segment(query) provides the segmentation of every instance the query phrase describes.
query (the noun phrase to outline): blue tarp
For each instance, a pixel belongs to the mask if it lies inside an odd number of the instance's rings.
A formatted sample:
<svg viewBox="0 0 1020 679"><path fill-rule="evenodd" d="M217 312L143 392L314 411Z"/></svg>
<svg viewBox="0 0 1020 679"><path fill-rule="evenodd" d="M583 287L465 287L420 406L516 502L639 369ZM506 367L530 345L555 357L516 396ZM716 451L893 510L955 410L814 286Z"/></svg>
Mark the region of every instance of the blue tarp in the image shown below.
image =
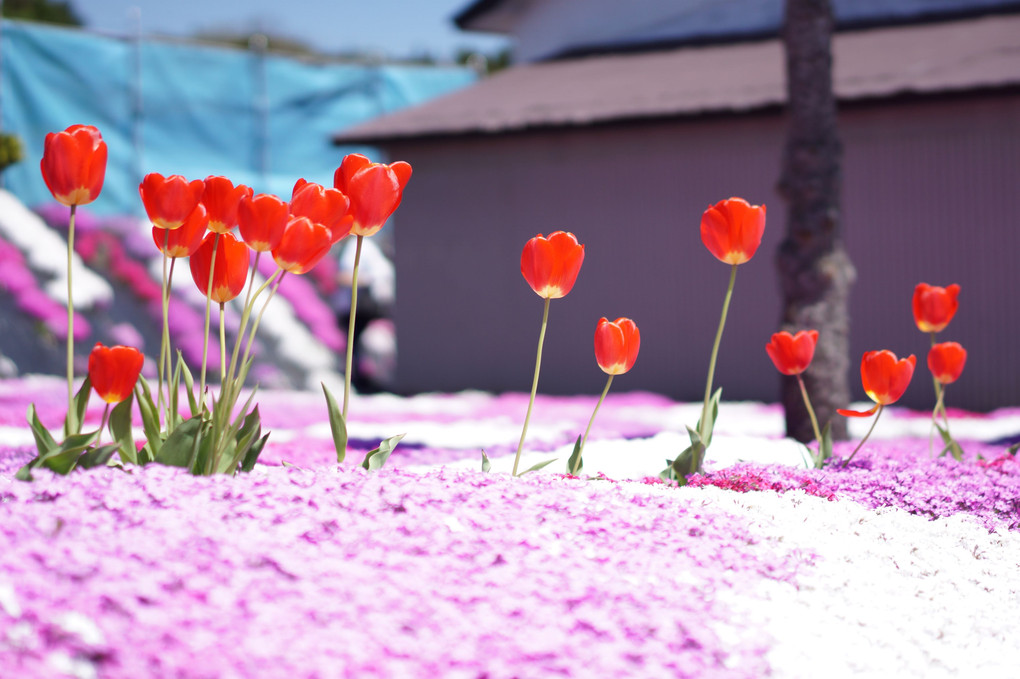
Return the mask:
<svg viewBox="0 0 1020 679"><path fill-rule="evenodd" d="M136 187L145 173L180 174L190 179L218 175L288 199L294 182L300 177L328 185L344 152L367 152L376 160L380 154L364 149L334 147L329 140L332 133L375 116L424 101L470 84L477 78L469 68L319 63L244 50L185 43L103 37L78 30L4 20L0 32L0 127L21 136L27 158L3 172L3 186L31 206L51 201L39 170L45 134L78 123L98 126L110 150L104 193L88 208L98 214L143 214Z"/></svg>

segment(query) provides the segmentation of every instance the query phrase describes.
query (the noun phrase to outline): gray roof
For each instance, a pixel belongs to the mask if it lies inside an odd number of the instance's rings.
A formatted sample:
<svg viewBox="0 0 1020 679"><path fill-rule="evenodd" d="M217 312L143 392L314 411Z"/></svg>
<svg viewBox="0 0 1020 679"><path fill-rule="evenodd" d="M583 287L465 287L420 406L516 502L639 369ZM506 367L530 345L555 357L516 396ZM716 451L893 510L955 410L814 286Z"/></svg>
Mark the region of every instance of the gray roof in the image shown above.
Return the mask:
<svg viewBox="0 0 1020 679"><path fill-rule="evenodd" d="M611 122L727 112L741 112L781 105L785 99L784 55L780 40L683 48L645 53L604 55L515 66L457 92L338 132L334 137L335 143L370 143L399 138L500 133L546 127L586 125ZM860 100L906 94L945 93L1020 85L1020 15L1004 15L940 23L845 32L834 35L834 86L840 100Z"/></svg>

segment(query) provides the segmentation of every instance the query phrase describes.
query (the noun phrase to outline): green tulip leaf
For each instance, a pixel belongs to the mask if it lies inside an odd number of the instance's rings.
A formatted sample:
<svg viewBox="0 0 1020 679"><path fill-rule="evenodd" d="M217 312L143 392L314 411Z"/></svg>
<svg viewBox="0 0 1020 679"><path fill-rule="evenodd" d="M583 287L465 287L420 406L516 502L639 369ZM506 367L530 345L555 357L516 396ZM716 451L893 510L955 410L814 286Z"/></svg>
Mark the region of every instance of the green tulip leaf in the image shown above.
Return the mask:
<svg viewBox="0 0 1020 679"><path fill-rule="evenodd" d="M486 473L490 472L491 468L491 463L483 448L481 451L482 460L481 467L481 471Z"/></svg>
<svg viewBox="0 0 1020 679"><path fill-rule="evenodd" d="M90 380L87 376L73 399L73 407L69 409L66 415L64 427L64 434L65 438L74 434L80 434L91 391L92 385Z"/></svg>
<svg viewBox="0 0 1020 679"><path fill-rule="evenodd" d="M118 443L119 453L122 460L133 464L138 464L138 452L133 439L132 430L132 414L131 410L134 398L132 393L124 400L115 406L111 412L109 422L109 429L111 434Z"/></svg>
<svg viewBox="0 0 1020 679"><path fill-rule="evenodd" d="M81 455L77 461L77 467L87 469L93 468L106 465L112 457L119 449L119 444L108 444L103 446L89 450Z"/></svg>
<svg viewBox="0 0 1020 679"><path fill-rule="evenodd" d="M337 464L343 463L346 453L346 449L348 438L345 422L338 404L336 400L327 388L324 383L321 383L326 400L330 427L337 456Z"/></svg>
<svg viewBox="0 0 1020 679"><path fill-rule="evenodd" d="M821 469L826 461L832 457L833 444L831 430L831 421L826 423L821 433L822 439L819 443L819 448L817 457L815 461L815 468Z"/></svg>
<svg viewBox="0 0 1020 679"><path fill-rule="evenodd" d="M30 404L27 413L27 419L34 437L38 453L40 457L52 450L58 448L59 444L55 440L49 432L42 424L38 417L34 404Z"/></svg>
<svg viewBox="0 0 1020 679"><path fill-rule="evenodd" d="M571 454L567 463L567 473L576 476L583 468L583 461L581 457L581 445L582 437L580 434L576 440Z"/></svg>
<svg viewBox="0 0 1020 679"><path fill-rule="evenodd" d="M361 465L365 470L374 471L382 468L397 445L402 440L406 434L402 434L385 439L378 447L367 453Z"/></svg>
<svg viewBox="0 0 1020 679"><path fill-rule="evenodd" d="M530 472L534 472L540 470L545 467L553 463L560 458L554 458L552 459L537 463L525 470L518 475L521 476Z"/></svg>
<svg viewBox="0 0 1020 679"><path fill-rule="evenodd" d="M197 473L191 463L195 455L196 445L202 437L203 423L201 416L195 416L183 422L168 436L156 454L155 461L161 464L185 468L191 468L193 472Z"/></svg>

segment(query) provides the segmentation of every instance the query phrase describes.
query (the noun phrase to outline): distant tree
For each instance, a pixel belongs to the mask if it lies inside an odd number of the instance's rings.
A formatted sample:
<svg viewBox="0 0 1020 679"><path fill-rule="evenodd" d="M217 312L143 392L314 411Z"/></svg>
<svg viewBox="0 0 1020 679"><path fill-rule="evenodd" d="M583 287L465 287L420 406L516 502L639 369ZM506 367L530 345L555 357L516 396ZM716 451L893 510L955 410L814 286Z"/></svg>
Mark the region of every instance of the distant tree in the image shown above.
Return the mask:
<svg viewBox="0 0 1020 679"><path fill-rule="evenodd" d="M81 26L82 22L68 2L56 2L49 0L2 0L2 17L7 18L74 26Z"/></svg>
<svg viewBox="0 0 1020 679"><path fill-rule="evenodd" d="M490 75L509 66L511 59L511 50L507 48L495 53L487 55L474 50L466 49L461 49L456 52L454 59L457 64L469 66Z"/></svg>
<svg viewBox="0 0 1020 679"><path fill-rule="evenodd" d="M843 246L840 207L842 146L837 133L836 103L832 85L831 37L833 28L833 16L830 0L786 0L782 37L785 44L789 126L778 190L789 206L786 236L779 247L777 262L783 301L781 321L784 330L818 329L819 337L815 357L804 378L821 426L831 420L833 439L846 438L846 421L834 412L849 403L849 291L857 274ZM804 442L813 438L812 428L795 378L782 377L782 394L788 435Z"/></svg>

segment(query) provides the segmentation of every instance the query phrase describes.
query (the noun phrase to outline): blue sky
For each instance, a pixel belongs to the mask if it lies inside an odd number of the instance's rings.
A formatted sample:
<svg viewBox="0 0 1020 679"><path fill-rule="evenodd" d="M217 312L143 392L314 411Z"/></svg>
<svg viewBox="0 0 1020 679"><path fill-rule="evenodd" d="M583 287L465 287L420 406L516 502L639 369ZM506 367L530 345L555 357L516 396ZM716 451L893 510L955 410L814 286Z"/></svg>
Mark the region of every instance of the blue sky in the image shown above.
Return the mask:
<svg viewBox="0 0 1020 679"><path fill-rule="evenodd" d="M71 5L88 28L117 35L133 34L139 16L142 35L154 34L184 36L204 31L245 32L263 30L269 33L301 40L326 53L355 50L381 52L390 57L406 57L428 52L441 59L450 57L459 47L469 47L487 52L496 51L505 42L500 38L483 34L461 32L453 25L452 16L470 4L471 0L115 0L70 0Z"/></svg>

